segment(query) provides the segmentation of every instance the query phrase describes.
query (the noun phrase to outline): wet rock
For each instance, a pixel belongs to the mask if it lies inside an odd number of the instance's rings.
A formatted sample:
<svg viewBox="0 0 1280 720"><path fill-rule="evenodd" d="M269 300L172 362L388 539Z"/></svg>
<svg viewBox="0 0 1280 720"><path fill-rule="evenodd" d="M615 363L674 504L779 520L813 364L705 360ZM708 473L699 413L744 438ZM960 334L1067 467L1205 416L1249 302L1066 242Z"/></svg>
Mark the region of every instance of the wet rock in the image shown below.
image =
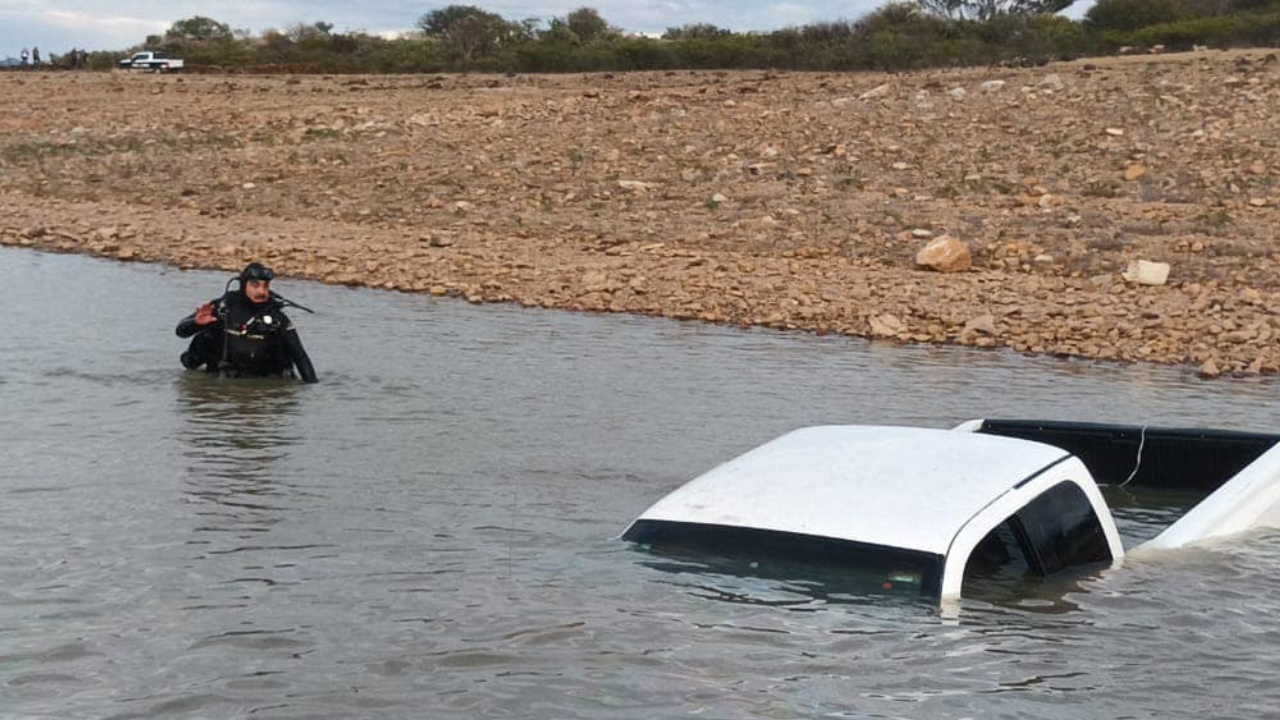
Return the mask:
<svg viewBox="0 0 1280 720"><path fill-rule="evenodd" d="M900 319L891 314L882 314L877 316L872 316L869 320L870 332L873 337L885 338L894 337L905 330L905 326Z"/></svg>
<svg viewBox="0 0 1280 720"><path fill-rule="evenodd" d="M970 268L972 263L971 256L968 246L963 242L948 235L943 235L934 239L918 252L915 258L916 264L939 272L947 273L964 271Z"/></svg>
<svg viewBox="0 0 1280 720"><path fill-rule="evenodd" d="M990 314L984 314L967 320L963 328L967 331L982 333L988 335L996 335L997 333L994 316Z"/></svg>
<svg viewBox="0 0 1280 720"><path fill-rule="evenodd" d="M1216 361L1212 357L1203 363L1199 370L1199 374L1201 378L1211 379L1219 377L1221 375L1221 371Z"/></svg>

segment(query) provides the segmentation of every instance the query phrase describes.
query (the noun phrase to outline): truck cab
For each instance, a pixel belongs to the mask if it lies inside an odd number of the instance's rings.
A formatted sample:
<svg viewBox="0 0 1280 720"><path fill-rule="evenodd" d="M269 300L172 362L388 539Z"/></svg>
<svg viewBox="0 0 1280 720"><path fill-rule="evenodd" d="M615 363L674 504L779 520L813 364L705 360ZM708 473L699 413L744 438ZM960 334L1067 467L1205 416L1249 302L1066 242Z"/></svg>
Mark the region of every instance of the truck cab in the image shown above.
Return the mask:
<svg viewBox="0 0 1280 720"><path fill-rule="evenodd" d="M653 552L703 555L736 560L753 569L774 561L841 568L887 590L912 592L946 601L959 598L966 575L987 562L1012 562L1029 575L1049 576L1075 569L1117 566L1126 552L1098 482L1192 489L1206 497L1156 537L1134 550L1167 549L1264 525L1280 525L1280 435L1075 423L975 420L951 430L879 426L819 426L793 431L707 472L664 497L639 516L621 536Z"/></svg>

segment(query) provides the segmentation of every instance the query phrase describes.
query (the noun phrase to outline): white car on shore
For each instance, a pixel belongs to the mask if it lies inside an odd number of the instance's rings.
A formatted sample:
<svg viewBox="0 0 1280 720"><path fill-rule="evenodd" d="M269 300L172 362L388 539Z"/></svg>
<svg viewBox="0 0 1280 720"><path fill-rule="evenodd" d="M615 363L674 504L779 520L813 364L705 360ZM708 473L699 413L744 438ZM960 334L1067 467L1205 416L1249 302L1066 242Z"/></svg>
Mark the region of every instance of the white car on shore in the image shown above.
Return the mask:
<svg viewBox="0 0 1280 720"><path fill-rule="evenodd" d="M793 431L703 474L659 500L631 524L621 537L657 552L693 553L739 561L754 569L766 558L842 568L887 590L908 591L947 601L958 599L968 570L992 562L1012 565L1018 572L1047 577L1073 568L1117 565L1126 552L1098 483L1196 492L1204 498L1152 539L1137 545L1130 553L1172 549L1261 527L1280 527L1280 434L1037 421L974 420L950 430L877 426L820 426Z"/></svg>
<svg viewBox="0 0 1280 720"><path fill-rule="evenodd" d="M178 71L184 69L184 63L183 59L171 58L165 51L142 51L134 54L130 57L119 61L118 68L125 70L146 70L154 72L169 72Z"/></svg>

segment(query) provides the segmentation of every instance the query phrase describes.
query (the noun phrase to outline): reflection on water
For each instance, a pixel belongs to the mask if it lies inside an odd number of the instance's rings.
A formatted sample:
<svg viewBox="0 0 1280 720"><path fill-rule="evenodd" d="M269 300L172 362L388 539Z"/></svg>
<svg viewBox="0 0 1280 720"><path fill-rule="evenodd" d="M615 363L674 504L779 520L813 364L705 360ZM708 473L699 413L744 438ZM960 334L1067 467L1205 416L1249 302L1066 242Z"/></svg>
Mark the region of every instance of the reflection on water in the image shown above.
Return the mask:
<svg viewBox="0 0 1280 720"><path fill-rule="evenodd" d="M280 519L279 514L294 487L273 468L297 444L296 417L300 404L296 396L302 387L295 381L276 379L228 379L204 372L182 371L175 385L181 425L176 435L181 446L188 494L199 501L216 505L196 512L205 523L197 530L211 532L230 530L264 532Z"/></svg>
<svg viewBox="0 0 1280 720"><path fill-rule="evenodd" d="M176 383L178 414L185 427L178 437L186 446L184 454L193 461L189 471L195 475L209 474L238 479L263 479L269 475L272 463L287 455L287 451L298 442L297 416L300 405L297 397L300 387L296 381L279 379L227 379L203 372L181 372Z"/></svg>
<svg viewBox="0 0 1280 720"><path fill-rule="evenodd" d="M745 567L738 563L720 559L680 559L669 557L640 559L639 564L660 574L655 581L695 598L735 604L774 607L800 612L813 612L829 605L894 605L905 608L913 606L924 612L933 613L936 603L933 597L908 584L895 587L882 577L805 564L787 565L774 562L766 566ZM635 549L643 553L653 552Z"/></svg>

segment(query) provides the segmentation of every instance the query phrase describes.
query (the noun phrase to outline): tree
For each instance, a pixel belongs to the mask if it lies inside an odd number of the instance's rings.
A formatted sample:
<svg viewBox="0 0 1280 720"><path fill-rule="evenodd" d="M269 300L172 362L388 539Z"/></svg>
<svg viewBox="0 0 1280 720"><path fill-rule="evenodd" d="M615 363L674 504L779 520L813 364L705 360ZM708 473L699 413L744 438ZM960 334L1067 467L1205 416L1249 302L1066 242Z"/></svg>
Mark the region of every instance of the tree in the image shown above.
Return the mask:
<svg viewBox="0 0 1280 720"><path fill-rule="evenodd" d="M304 23L298 23L290 27L286 30L286 34L292 41L297 42L323 40L330 37L330 32L333 27L332 23L320 22L310 24Z"/></svg>
<svg viewBox="0 0 1280 720"><path fill-rule="evenodd" d="M666 40L701 39L711 39L733 35L731 30L721 28L709 23L695 23L677 27L669 27L661 37Z"/></svg>
<svg viewBox="0 0 1280 720"><path fill-rule="evenodd" d="M215 40L229 40L234 36L229 25L204 16L193 16L193 17L177 21L172 25L165 35L167 39L200 41Z"/></svg>
<svg viewBox="0 0 1280 720"><path fill-rule="evenodd" d="M1003 15L1024 15L1056 13L1072 5L1075 0L915 0L918 6L929 14L952 20L965 19L984 21Z"/></svg>
<svg viewBox="0 0 1280 720"><path fill-rule="evenodd" d="M589 43L610 33L610 27L594 8L586 7L581 7L569 13L565 19L565 25L584 43Z"/></svg>
<svg viewBox="0 0 1280 720"><path fill-rule="evenodd" d="M577 45L581 44L581 39L573 32L565 21L559 18L554 18L550 21L547 29L539 33L538 37L540 41L545 44L558 45Z"/></svg>
<svg viewBox="0 0 1280 720"><path fill-rule="evenodd" d="M468 61L488 54L512 40L519 33L519 26L507 21L497 14L484 11L475 6L452 5L428 12L420 18L417 25L427 36L441 38L459 52L463 59Z"/></svg>
<svg viewBox="0 0 1280 720"><path fill-rule="evenodd" d="M1148 26L1180 20L1190 17L1192 13L1183 0L1099 0L1085 15L1085 25L1094 29L1128 31Z"/></svg>

